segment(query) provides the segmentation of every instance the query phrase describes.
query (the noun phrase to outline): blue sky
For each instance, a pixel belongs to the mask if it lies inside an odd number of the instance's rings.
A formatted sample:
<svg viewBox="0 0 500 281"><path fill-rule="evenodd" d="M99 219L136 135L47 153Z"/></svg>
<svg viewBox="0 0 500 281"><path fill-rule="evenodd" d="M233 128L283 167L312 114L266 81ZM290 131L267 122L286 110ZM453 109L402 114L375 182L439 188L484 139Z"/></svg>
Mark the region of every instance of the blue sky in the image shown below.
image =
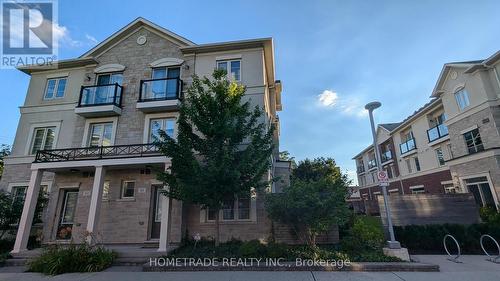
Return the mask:
<svg viewBox="0 0 500 281"><path fill-rule="evenodd" d="M276 75L283 83L283 111L279 113L281 121L281 150L288 150L297 160L322 156L335 158L342 169L352 175L356 165L350 158L371 143L368 118L363 111L363 104L378 99L383 105L376 113L376 122L393 122L401 120L427 101L443 64L452 61L482 59L500 49L500 38L498 31L500 24L500 1L463 1L457 0L423 1L237 1L75 1L59 0L59 57L64 59L78 56L137 17L142 16L197 43L204 43L263 37L275 38ZM0 70L1 95L0 110L2 117L0 125L0 143L12 144L19 117L18 106L23 104L29 80L28 76L16 70Z"/></svg>

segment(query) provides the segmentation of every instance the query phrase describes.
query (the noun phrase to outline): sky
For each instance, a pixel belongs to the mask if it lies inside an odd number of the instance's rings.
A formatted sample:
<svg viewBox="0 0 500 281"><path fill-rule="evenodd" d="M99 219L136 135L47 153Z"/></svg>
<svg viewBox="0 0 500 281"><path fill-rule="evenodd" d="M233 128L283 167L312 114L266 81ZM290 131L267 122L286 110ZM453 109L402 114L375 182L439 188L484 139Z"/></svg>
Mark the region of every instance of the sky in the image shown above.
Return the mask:
<svg viewBox="0 0 500 281"><path fill-rule="evenodd" d="M500 49L499 18L500 1L428 0L411 1L407 0L295 1L241 1L237 0L227 1L123 1L80 1L58 0L59 22L55 33L59 40L59 59L76 58L139 16L143 17L199 44L205 43L267 37L273 37L275 46L276 78L282 81L283 87L282 97L283 111L279 113L281 125L280 150L286 150L298 160L319 157L332 157L351 178L355 179L355 163L351 158L372 142L368 117L363 108L367 102L378 100L383 106L375 111L375 123L399 122L427 102L444 62L484 59ZM23 104L30 76L15 70L0 70L1 99L0 143L12 144L20 115L18 107Z"/></svg>

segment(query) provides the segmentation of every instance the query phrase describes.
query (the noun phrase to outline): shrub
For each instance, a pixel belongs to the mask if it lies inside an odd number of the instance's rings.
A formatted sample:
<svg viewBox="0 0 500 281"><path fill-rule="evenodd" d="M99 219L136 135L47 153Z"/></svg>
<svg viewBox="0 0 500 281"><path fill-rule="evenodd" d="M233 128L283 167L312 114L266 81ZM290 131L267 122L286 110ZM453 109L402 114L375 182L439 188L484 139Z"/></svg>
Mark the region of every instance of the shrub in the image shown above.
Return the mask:
<svg viewBox="0 0 500 281"><path fill-rule="evenodd" d="M500 212L499 212L494 208L487 206L488 207L484 207L480 208L480 216L483 222L485 223L489 223L493 224L500 225Z"/></svg>
<svg viewBox="0 0 500 281"><path fill-rule="evenodd" d="M266 249L265 245L261 244L259 240L250 240L252 241L243 242L239 248L239 251L242 257L249 257L253 258L262 257L266 255Z"/></svg>
<svg viewBox="0 0 500 281"><path fill-rule="evenodd" d="M71 245L66 247L60 246L55 246L47 248L40 256L29 263L29 271L36 272L40 272L49 275L54 275L73 272L93 272L100 271L110 266L116 256L114 252L105 249L101 247L91 247L84 244L82 245Z"/></svg>
<svg viewBox="0 0 500 281"><path fill-rule="evenodd" d="M383 245L384 241L384 236L380 222L377 218L364 216L359 216L355 218L354 223L350 230L348 232L348 236L343 239L342 244L342 249L351 252L358 252L380 251Z"/></svg>

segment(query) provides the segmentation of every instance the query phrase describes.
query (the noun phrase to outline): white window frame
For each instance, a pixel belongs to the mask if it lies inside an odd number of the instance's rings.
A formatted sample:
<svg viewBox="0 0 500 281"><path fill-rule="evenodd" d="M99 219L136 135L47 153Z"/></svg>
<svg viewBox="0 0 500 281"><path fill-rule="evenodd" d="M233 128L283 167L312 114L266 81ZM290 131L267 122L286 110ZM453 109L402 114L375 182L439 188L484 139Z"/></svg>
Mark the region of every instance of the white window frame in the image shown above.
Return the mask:
<svg viewBox="0 0 500 281"><path fill-rule="evenodd" d="M31 124L28 138L28 142L26 143L25 150L25 155L31 156L32 155L31 153L35 135L35 129L40 128L55 127L55 132L54 141L52 146L52 150L53 149L57 147L58 138L61 124L61 121L57 122L53 122L35 123Z"/></svg>
<svg viewBox="0 0 500 281"><path fill-rule="evenodd" d="M471 105L470 104L469 94L465 87L462 87L457 90L454 93L455 100L460 111L462 111Z"/></svg>
<svg viewBox="0 0 500 281"><path fill-rule="evenodd" d="M240 58L218 58L220 59L216 59L216 69L219 69L219 63L226 63L227 65L227 77L229 81L241 82L242 80L242 59ZM236 61L239 62L239 79L233 79L231 72L231 63Z"/></svg>
<svg viewBox="0 0 500 281"><path fill-rule="evenodd" d="M418 185L414 186L410 186L409 188L411 192L411 194L425 194L426 192L424 185Z"/></svg>
<svg viewBox="0 0 500 281"><path fill-rule="evenodd" d="M47 78L43 98L45 100L49 100L60 99L64 98L68 83L68 76L61 76L57 77L53 77ZM49 81L54 80L56 81L55 84L53 95L52 97L47 97L49 82ZM63 92L63 95L59 97L57 97L57 94L59 86L60 80L61 80L64 79L66 80L65 84L65 88Z"/></svg>
<svg viewBox="0 0 500 281"><path fill-rule="evenodd" d="M175 124L174 127L174 139L177 139L178 126L177 121L178 117L178 113L168 112L170 113L161 113L147 114L145 117L143 135L143 143L145 144L149 143L150 135L150 128L151 120L156 119L174 119Z"/></svg>
<svg viewBox="0 0 500 281"><path fill-rule="evenodd" d="M235 222L235 223L242 222L256 222L257 218L257 213L256 196L253 195L255 191L253 189L249 195L250 204L249 209L249 219L239 219L238 198L233 201L234 219L223 219L223 209L219 210L219 221L224 223L228 223ZM205 223L212 223L216 220L209 220L209 209L200 209L200 222Z"/></svg>
<svg viewBox="0 0 500 281"><path fill-rule="evenodd" d="M88 147L90 144L90 129L92 124L103 123L108 123L112 122L113 124L112 134L111 139L111 144L109 145L113 146L115 143L116 134L118 121L118 117L107 117L105 118L94 118L86 119L85 124L84 132L82 140L82 144L81 147Z"/></svg>
<svg viewBox="0 0 500 281"><path fill-rule="evenodd" d="M461 177L459 177L460 184L462 189L466 192L469 192L466 181L468 179L482 177L486 177L489 184L490 188L495 204L496 207L497 205L497 211L499 206L499 199L494 189L494 186L489 173L482 173L478 174Z"/></svg>
<svg viewBox="0 0 500 281"><path fill-rule="evenodd" d="M94 147L98 147L103 146L104 133L104 129L106 125L111 125L112 129L111 128L112 132L111 134L113 134L113 123L111 122L105 122L101 123L94 123L90 124L88 138L87 142L89 147L91 144L91 140L93 135L92 133L93 129L97 126L101 126L102 128L101 132L99 136L99 142L97 146ZM111 144L112 143L110 138L110 146Z"/></svg>
<svg viewBox="0 0 500 281"><path fill-rule="evenodd" d="M123 180L121 184L120 197L120 199L126 199L124 200L133 199L135 198L136 190L136 181L134 180ZM133 196L124 196L125 190L125 188L124 188L127 183L129 183L132 182L134 183L134 192Z"/></svg>
<svg viewBox="0 0 500 281"><path fill-rule="evenodd" d="M148 141L149 143L153 143L154 141L152 137L152 122L156 120L162 120L162 127L167 124L168 120L169 121L173 122L173 132L171 137L173 137L175 136L175 132L176 120L175 118L161 117L163 118L154 118L150 119L149 128ZM159 130L164 130L167 128L163 128Z"/></svg>
<svg viewBox="0 0 500 281"><path fill-rule="evenodd" d="M484 145L484 143L480 133L479 128L475 128L462 134L467 151L467 154L472 154L480 152L485 150ZM472 138L473 144L472 148L473 147L475 151L471 153L469 150L470 147L467 145L467 140L465 134L469 134L470 133L472 137L473 135L473 131L476 131L477 129L477 136ZM476 143L478 136L481 141L480 145ZM482 146L482 150L478 150L479 145L480 146Z"/></svg>

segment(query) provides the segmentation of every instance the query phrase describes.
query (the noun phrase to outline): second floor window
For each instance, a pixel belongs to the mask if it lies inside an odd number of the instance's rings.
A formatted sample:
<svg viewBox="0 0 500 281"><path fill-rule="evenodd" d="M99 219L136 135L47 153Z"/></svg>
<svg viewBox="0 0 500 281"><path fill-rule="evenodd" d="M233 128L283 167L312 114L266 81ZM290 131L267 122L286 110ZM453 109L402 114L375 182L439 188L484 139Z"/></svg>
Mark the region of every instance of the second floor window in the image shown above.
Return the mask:
<svg viewBox="0 0 500 281"><path fill-rule="evenodd" d="M421 169L418 157L415 157L414 159L416 170L416 171L420 171Z"/></svg>
<svg viewBox="0 0 500 281"><path fill-rule="evenodd" d="M88 143L90 147L105 146L110 146L112 142L112 136L113 124L112 122L110 123L101 123L91 124L90 129L90 136L89 141Z"/></svg>
<svg viewBox="0 0 500 281"><path fill-rule="evenodd" d="M445 161L443 153L442 148L437 148L435 151L439 166L441 166L445 165Z"/></svg>
<svg viewBox="0 0 500 281"><path fill-rule="evenodd" d="M217 61L217 69L220 70L226 70L228 74L228 78L233 81L241 81L241 61L239 60L226 60L224 61Z"/></svg>
<svg viewBox="0 0 500 281"><path fill-rule="evenodd" d="M58 78L48 79L44 96L44 99L48 100L49 99L59 98L63 98L64 96L67 79L66 77L61 77L63 78Z"/></svg>
<svg viewBox="0 0 500 281"><path fill-rule="evenodd" d="M135 181L123 181L122 185L121 196L122 199L127 198L134 198L135 194Z"/></svg>
<svg viewBox="0 0 500 281"><path fill-rule="evenodd" d="M458 105L461 111L471 104L469 102L469 97L468 92L464 89L462 89L455 93L455 98Z"/></svg>
<svg viewBox="0 0 500 281"><path fill-rule="evenodd" d="M478 129L477 128L473 130L468 132L463 135L464 137L468 152L470 154L482 151L484 150L484 148L480 134Z"/></svg>
<svg viewBox="0 0 500 281"><path fill-rule="evenodd" d="M54 144L55 138L55 131L56 127L45 127L43 128L35 128L32 144L31 150L31 154L36 154L37 151L40 150L52 149Z"/></svg>
<svg viewBox="0 0 500 281"><path fill-rule="evenodd" d="M173 137L174 137L174 133L175 121L173 118L163 118L161 119L152 119L150 122L150 130L149 141L150 143L160 139L160 131L164 131L168 136Z"/></svg>

